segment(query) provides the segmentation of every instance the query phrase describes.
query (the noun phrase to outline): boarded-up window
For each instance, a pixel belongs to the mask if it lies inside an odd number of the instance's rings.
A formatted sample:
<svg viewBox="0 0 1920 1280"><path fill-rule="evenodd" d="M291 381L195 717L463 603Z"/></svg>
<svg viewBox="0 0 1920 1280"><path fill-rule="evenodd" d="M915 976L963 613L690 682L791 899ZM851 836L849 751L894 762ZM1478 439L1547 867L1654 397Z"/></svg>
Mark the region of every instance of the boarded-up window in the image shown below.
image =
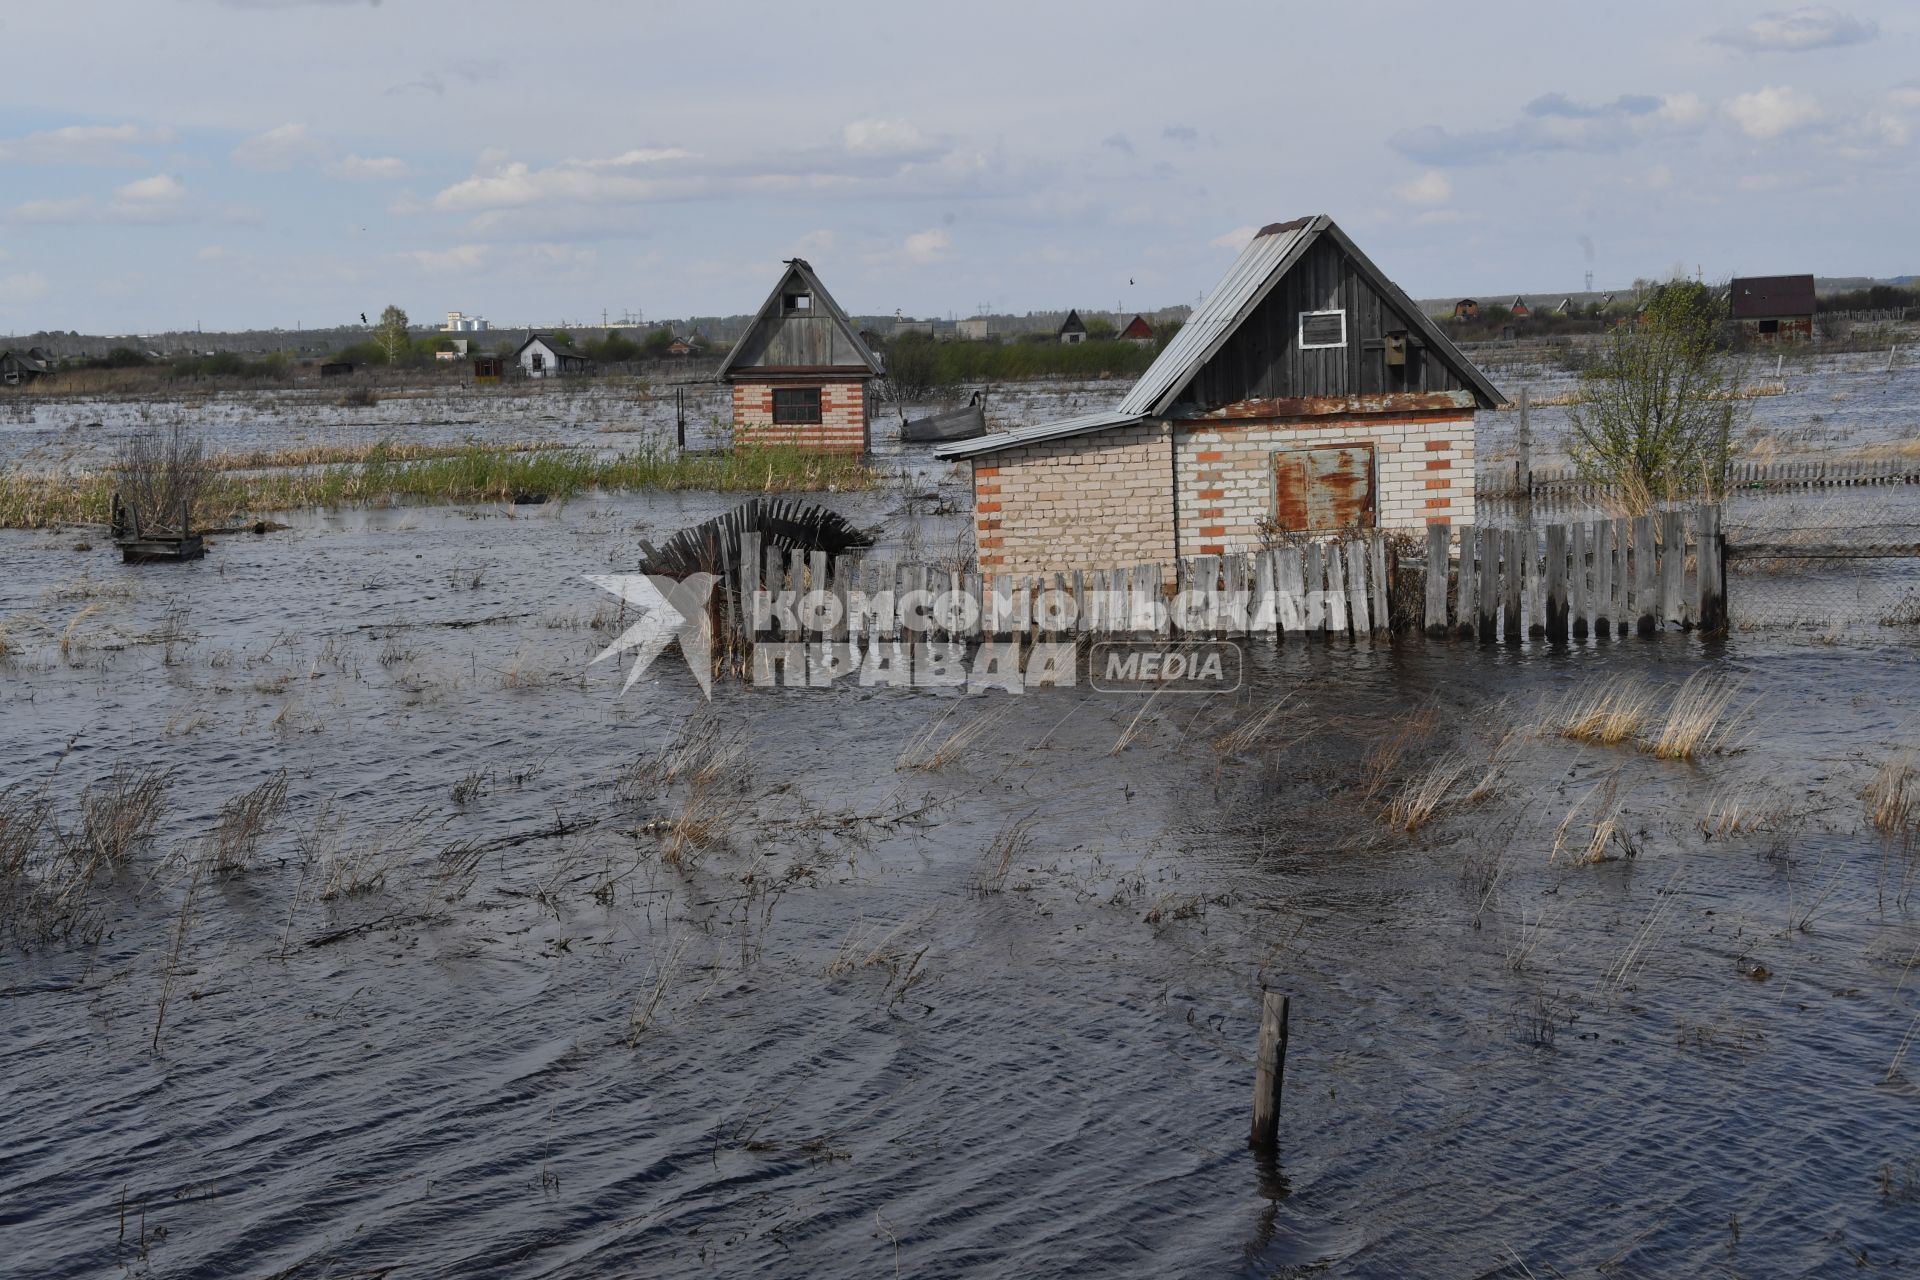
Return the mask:
<svg viewBox="0 0 1920 1280"><path fill-rule="evenodd" d="M821 389L817 387L801 388L775 388L773 395L773 421L777 424L817 424L822 421L821 398Z"/></svg>
<svg viewBox="0 0 1920 1280"><path fill-rule="evenodd" d="M1346 314L1344 310L1302 311L1299 316L1299 346L1303 349L1343 347L1347 344L1346 329Z"/></svg>
<svg viewBox="0 0 1920 1280"><path fill-rule="evenodd" d="M1274 520L1280 529L1294 531L1329 531L1353 527L1372 527L1375 523L1373 448L1369 444L1357 444L1281 451L1273 452Z"/></svg>

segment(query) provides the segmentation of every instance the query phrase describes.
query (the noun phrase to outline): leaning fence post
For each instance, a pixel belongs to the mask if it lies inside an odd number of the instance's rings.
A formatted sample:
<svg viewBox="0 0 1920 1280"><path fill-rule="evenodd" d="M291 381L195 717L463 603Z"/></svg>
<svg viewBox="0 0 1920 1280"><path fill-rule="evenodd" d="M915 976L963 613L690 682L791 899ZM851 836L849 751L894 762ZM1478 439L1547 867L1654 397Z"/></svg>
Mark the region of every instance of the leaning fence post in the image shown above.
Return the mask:
<svg viewBox="0 0 1920 1280"><path fill-rule="evenodd" d="M1290 997L1270 991L1263 991L1261 1028L1259 1035L1250 1146L1269 1152L1276 1147L1289 1031Z"/></svg>

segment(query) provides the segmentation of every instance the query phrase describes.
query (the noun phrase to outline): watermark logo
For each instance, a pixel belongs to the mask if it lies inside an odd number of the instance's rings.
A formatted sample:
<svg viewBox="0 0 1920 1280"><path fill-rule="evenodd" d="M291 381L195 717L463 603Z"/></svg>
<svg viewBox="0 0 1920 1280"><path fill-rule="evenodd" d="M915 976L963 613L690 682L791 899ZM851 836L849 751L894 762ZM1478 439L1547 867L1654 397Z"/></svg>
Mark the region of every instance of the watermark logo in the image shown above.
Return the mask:
<svg viewBox="0 0 1920 1280"><path fill-rule="evenodd" d="M1089 685L1099 691L1110 692L1221 693L1238 689L1244 677L1244 651L1232 641L1169 642L1120 640L1096 642L1089 650Z"/></svg>
<svg viewBox="0 0 1920 1280"><path fill-rule="evenodd" d="M711 662L712 638L709 602L716 579L703 571L679 580L660 575L586 575L588 581L618 596L640 616L636 622L591 660L590 665L634 649L635 657L621 692L629 690L671 640L678 638L683 654L704 695L711 698L712 669Z"/></svg>

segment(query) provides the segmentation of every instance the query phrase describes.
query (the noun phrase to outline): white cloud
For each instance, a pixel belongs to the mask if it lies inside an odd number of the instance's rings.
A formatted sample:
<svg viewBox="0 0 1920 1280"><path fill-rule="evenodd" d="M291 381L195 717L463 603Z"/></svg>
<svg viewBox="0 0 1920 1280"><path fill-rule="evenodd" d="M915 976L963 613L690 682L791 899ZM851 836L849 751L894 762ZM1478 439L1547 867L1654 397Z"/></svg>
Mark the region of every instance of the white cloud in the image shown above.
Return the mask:
<svg viewBox="0 0 1920 1280"><path fill-rule="evenodd" d="M1878 36L1878 25L1825 5L1810 5L1784 11L1768 11L1743 27L1726 28L1712 38L1717 42L1753 51L1778 52L1799 52L1866 42Z"/></svg>
<svg viewBox="0 0 1920 1280"><path fill-rule="evenodd" d="M474 270L484 265L490 254L489 246L477 244L463 244L435 250L417 250L403 255L424 271L439 274L448 274Z"/></svg>
<svg viewBox="0 0 1920 1280"><path fill-rule="evenodd" d="M231 157L235 163L249 169L266 172L287 170L299 161L327 154L331 149L329 144L311 134L303 123L287 123L244 140L233 149Z"/></svg>
<svg viewBox="0 0 1920 1280"><path fill-rule="evenodd" d="M230 257L229 251L219 244L205 246L196 252L195 259L201 262L210 263L223 261Z"/></svg>
<svg viewBox="0 0 1920 1280"><path fill-rule="evenodd" d="M161 173L117 187L114 194L116 201L131 204L146 205L178 202L186 196L186 187L171 175Z"/></svg>
<svg viewBox="0 0 1920 1280"><path fill-rule="evenodd" d="M1810 94L1787 86L1769 86L1753 92L1735 96L1724 105L1727 113L1750 138L1770 139L1817 122L1822 116L1820 105Z"/></svg>
<svg viewBox="0 0 1920 1280"><path fill-rule="evenodd" d="M828 228L819 228L803 234L794 244L792 250L797 256L808 257L829 252L836 246L837 238L835 231Z"/></svg>
<svg viewBox="0 0 1920 1280"><path fill-rule="evenodd" d="M0 277L0 304L23 303L37 301L50 293L50 283L44 274L37 272L25 272Z"/></svg>
<svg viewBox="0 0 1920 1280"><path fill-rule="evenodd" d="M1209 246L1227 249L1237 252L1245 248L1259 232L1259 226L1245 225L1222 234L1208 241Z"/></svg>
<svg viewBox="0 0 1920 1280"><path fill-rule="evenodd" d="M409 168L404 160L393 156L365 157L355 154L349 154L327 165L327 172L334 177L358 181L377 181L402 179L409 175Z"/></svg>
<svg viewBox="0 0 1920 1280"><path fill-rule="evenodd" d="M1394 149L1417 161L1439 167L1491 162L1529 154L1559 151L1590 153L1616 152L1647 141L1695 133L1704 126L1710 112L1698 95L1688 92L1665 95L1622 95L1609 102L1585 103L1554 91L1525 103L1520 119L1503 127L1455 132L1434 124L1397 132L1388 142Z"/></svg>
<svg viewBox="0 0 1920 1280"><path fill-rule="evenodd" d="M849 151L896 154L921 151L928 147L928 141L914 125L903 119L854 121L843 128L843 142Z"/></svg>
<svg viewBox="0 0 1920 1280"><path fill-rule="evenodd" d="M1441 206L1451 199L1453 192L1453 185L1447 175L1437 170L1429 170L1400 184L1396 190L1401 198L1411 204L1422 206Z"/></svg>
<svg viewBox="0 0 1920 1280"><path fill-rule="evenodd" d="M1890 90L1886 96L1890 105L1901 108L1920 108L1920 84L1905 84Z"/></svg>
<svg viewBox="0 0 1920 1280"><path fill-rule="evenodd" d="M139 157L126 149L134 147L162 145L175 141L172 129L125 125L76 125L28 134L18 138L0 139L0 160L27 163L138 163Z"/></svg>
<svg viewBox="0 0 1920 1280"><path fill-rule="evenodd" d="M944 229L934 228L909 235L903 243L903 253L911 261L925 263L937 260L951 245L951 237Z"/></svg>

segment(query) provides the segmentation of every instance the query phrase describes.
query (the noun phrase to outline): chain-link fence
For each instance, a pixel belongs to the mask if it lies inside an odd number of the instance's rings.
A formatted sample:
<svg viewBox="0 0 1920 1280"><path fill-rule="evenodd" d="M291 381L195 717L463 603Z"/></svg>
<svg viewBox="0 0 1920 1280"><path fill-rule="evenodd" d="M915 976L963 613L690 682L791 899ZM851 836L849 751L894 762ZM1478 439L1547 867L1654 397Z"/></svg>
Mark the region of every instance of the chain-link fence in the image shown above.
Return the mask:
<svg viewBox="0 0 1920 1280"><path fill-rule="evenodd" d="M1920 485L1858 487L1733 496L1726 508L1728 607L1734 629L1797 629L1824 635L1864 628L1909 628L1920 638Z"/></svg>

